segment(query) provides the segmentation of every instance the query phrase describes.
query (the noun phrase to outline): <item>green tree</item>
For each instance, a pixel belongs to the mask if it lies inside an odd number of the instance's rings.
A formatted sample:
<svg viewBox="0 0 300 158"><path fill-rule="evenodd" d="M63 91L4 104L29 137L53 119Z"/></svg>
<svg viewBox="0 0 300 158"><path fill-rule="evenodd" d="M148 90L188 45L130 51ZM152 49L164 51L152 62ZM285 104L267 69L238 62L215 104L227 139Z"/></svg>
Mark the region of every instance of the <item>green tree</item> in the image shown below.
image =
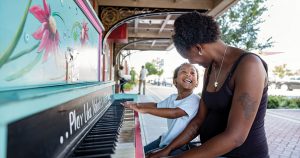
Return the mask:
<svg viewBox="0 0 300 158"><path fill-rule="evenodd" d="M157 74L160 78L161 76L164 72L163 68L161 71L160 69L157 73Z"/></svg>
<svg viewBox="0 0 300 158"><path fill-rule="evenodd" d="M291 71L292 70L287 69L286 66L288 65L284 64L283 65L275 66L272 72L276 75L280 77L281 78L286 77L284 76L289 76L293 75Z"/></svg>
<svg viewBox="0 0 300 158"><path fill-rule="evenodd" d="M156 75L158 71L155 65L155 64L148 62L146 62L145 67L147 69L148 73L148 75Z"/></svg>
<svg viewBox="0 0 300 158"><path fill-rule="evenodd" d="M158 75L160 77L163 73L164 71L163 70L159 70L158 65L153 62L147 62L145 65L146 70L147 68L148 74L149 75Z"/></svg>
<svg viewBox="0 0 300 158"><path fill-rule="evenodd" d="M230 45L244 49L249 51L257 49L260 50L270 47L273 45L272 37L270 37L263 43L257 43L257 35L260 30L258 25L264 22L261 16L267 9L265 5L265 0L240 0L236 5L232 7L226 12L221 16L217 20L220 25L221 30L222 34L222 38L224 42Z"/></svg>
<svg viewBox="0 0 300 158"><path fill-rule="evenodd" d="M131 79L132 82L135 82L136 70L135 72L134 67L132 67L130 71Z"/></svg>

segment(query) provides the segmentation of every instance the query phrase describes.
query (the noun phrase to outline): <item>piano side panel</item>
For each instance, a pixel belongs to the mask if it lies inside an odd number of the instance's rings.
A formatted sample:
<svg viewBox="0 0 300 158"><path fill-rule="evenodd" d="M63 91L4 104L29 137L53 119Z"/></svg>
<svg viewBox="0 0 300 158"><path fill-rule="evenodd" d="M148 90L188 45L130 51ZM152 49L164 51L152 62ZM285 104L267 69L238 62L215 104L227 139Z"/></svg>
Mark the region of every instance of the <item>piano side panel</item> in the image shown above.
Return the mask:
<svg viewBox="0 0 300 158"><path fill-rule="evenodd" d="M22 158L26 157L37 158L44 157L42 158L58 157L63 156L63 154L67 152L68 148L72 147L88 127L94 123L95 119L100 117L111 104L111 96L113 93L112 87L107 87L105 88L70 101L50 109L9 124L8 127L8 133L7 156L9 158Z"/></svg>
<svg viewBox="0 0 300 158"><path fill-rule="evenodd" d="M82 88L85 86L95 84L95 88L98 88L102 77L101 57L102 51L102 32L104 28L97 16L89 4L88 0L27 0L23 1L15 0L0 0L0 17L6 25L0 25L0 58L1 56L0 66L0 158L13 157L55 157L63 155L66 149L70 148L72 144L76 142L76 138L99 116L110 106L111 96L114 93L111 86L94 92L94 88ZM41 100L45 100L45 105L38 105ZM65 98L61 98L61 93L68 94ZM70 91L77 91L75 94ZM56 98L51 100L48 98Z"/></svg>
<svg viewBox="0 0 300 158"><path fill-rule="evenodd" d="M0 25L0 58L1 56L0 65L0 91L16 89L23 89L35 87L42 87L50 85L90 82L98 82L102 74L99 65L100 59L102 52L102 33L103 27L97 16L90 7L87 0L27 0L23 1L15 0L0 0L0 18L4 20L5 25Z"/></svg>

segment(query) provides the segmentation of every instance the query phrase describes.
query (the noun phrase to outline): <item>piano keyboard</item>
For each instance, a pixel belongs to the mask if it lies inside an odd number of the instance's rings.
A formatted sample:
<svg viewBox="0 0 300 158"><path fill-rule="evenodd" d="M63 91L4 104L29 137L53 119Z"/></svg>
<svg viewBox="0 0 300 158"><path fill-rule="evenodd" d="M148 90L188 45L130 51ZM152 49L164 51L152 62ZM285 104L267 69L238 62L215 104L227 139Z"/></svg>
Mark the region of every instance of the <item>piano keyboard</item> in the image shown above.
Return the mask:
<svg viewBox="0 0 300 158"><path fill-rule="evenodd" d="M134 119L134 115L133 111L128 109L124 109L124 108L120 103L128 100L116 100L108 109L105 113L95 124L91 129L84 137L81 141L75 148L72 152L69 157L74 158L125 158L123 157L130 158L134 158L135 156L134 130L135 126Z"/></svg>

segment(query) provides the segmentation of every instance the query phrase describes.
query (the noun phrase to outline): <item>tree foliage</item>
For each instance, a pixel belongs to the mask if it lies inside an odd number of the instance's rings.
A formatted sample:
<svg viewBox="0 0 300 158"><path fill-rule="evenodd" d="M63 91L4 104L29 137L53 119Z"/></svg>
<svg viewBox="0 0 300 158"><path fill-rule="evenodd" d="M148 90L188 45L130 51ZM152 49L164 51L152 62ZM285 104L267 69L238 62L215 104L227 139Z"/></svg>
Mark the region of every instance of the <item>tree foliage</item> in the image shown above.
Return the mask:
<svg viewBox="0 0 300 158"><path fill-rule="evenodd" d="M157 73L158 72L156 67L153 63L147 62L145 65L146 70L147 68L148 74L149 75L156 75Z"/></svg>
<svg viewBox="0 0 300 158"><path fill-rule="evenodd" d="M258 33L260 30L258 25L264 22L261 16L267 9L265 5L265 0L240 0L236 5L232 7L221 16L217 20L220 25L220 27L222 34L221 38L222 38L224 42L230 45L241 48L247 50L252 50L256 49L261 50L272 46L273 44L272 37L270 37L263 43L258 43L257 38Z"/></svg>
<svg viewBox="0 0 300 158"><path fill-rule="evenodd" d="M145 65L146 70L147 68L148 74L149 75L156 75L161 76L162 75L164 71L163 70L159 70L157 65L155 63L151 62L147 62Z"/></svg>
<svg viewBox="0 0 300 158"><path fill-rule="evenodd" d="M294 74L290 72L292 71L288 69L287 70L286 64L282 64L284 65L275 66L273 72L273 73L281 78L285 77L286 76L290 76Z"/></svg>
<svg viewBox="0 0 300 158"><path fill-rule="evenodd" d="M130 71L131 81L135 82L136 71L135 70L133 66Z"/></svg>
<svg viewBox="0 0 300 158"><path fill-rule="evenodd" d="M160 69L157 73L158 76L160 77L164 72L163 68L161 71Z"/></svg>

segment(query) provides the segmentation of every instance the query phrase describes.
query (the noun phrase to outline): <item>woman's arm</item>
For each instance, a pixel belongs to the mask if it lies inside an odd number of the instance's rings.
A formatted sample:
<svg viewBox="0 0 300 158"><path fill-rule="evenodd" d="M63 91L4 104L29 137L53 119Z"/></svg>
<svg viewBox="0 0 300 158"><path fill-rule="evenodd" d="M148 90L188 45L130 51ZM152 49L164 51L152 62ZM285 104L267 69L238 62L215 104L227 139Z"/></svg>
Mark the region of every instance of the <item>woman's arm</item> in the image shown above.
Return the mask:
<svg viewBox="0 0 300 158"><path fill-rule="evenodd" d="M124 105L124 106L138 112L151 114L157 116L165 118L169 118L172 119L181 117L187 115L187 113L183 110L179 108L157 108L156 103L138 103L130 102L126 102L121 104Z"/></svg>
<svg viewBox="0 0 300 158"><path fill-rule="evenodd" d="M227 126L226 130L208 141L200 146L188 151L183 154L175 157L179 158L183 157L196 158L205 158L216 157L227 153L243 144L247 137L256 115L260 102L262 96L263 90L265 86L266 72L259 58L250 54L249 56L245 57L241 63L236 71L236 77L234 77L234 84L235 86L231 109L229 114Z"/></svg>

